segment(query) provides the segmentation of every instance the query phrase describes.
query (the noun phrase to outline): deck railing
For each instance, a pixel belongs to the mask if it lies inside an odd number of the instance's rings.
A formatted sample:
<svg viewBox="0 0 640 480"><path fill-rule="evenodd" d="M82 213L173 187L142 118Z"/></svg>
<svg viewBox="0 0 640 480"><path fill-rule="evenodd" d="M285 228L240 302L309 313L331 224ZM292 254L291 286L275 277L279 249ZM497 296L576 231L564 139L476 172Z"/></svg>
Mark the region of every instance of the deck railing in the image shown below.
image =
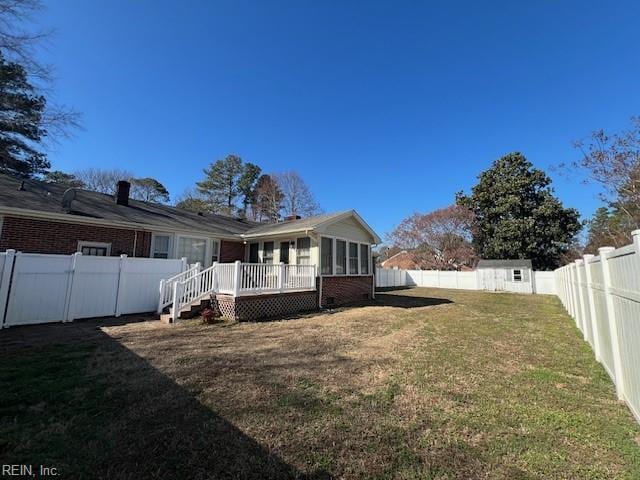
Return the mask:
<svg viewBox="0 0 640 480"><path fill-rule="evenodd" d="M171 304L172 318L176 318L182 309L194 304L212 294L226 294L234 296L270 294L310 290L316 290L316 273L314 265L263 264L251 263L243 263L238 261L234 263L215 263L209 268L186 275L181 279L168 279L161 288L160 310ZM171 289L170 300L168 294L163 289Z"/></svg>

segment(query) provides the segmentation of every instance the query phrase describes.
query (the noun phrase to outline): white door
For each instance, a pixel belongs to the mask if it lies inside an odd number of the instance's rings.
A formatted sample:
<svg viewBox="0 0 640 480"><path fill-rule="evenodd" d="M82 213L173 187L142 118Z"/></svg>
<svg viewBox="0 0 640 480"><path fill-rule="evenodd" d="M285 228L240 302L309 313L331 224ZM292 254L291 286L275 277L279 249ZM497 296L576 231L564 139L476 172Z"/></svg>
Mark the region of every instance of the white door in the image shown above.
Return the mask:
<svg viewBox="0 0 640 480"><path fill-rule="evenodd" d="M505 291L506 275L507 271L504 269L496 269L494 270L495 274L495 286L494 290L497 291Z"/></svg>

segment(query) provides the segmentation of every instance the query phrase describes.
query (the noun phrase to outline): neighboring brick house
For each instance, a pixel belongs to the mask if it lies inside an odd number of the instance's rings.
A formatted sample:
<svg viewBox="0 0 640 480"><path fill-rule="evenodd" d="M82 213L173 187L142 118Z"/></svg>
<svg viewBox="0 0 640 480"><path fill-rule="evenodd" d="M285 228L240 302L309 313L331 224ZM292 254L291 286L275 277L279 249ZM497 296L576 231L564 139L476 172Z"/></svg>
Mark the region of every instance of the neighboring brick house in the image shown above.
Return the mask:
<svg viewBox="0 0 640 480"><path fill-rule="evenodd" d="M0 250L12 249L28 253L65 254L80 252L85 255L166 258L186 258L189 264L199 262L206 268L214 262L286 263L316 266L318 306L339 305L372 297L374 288L372 256L372 246L380 243L380 239L359 215L353 210L268 224L220 215L194 213L166 205L129 199L130 184L121 181L115 196L79 189L66 189L61 186L33 180L21 180L0 174Z"/></svg>

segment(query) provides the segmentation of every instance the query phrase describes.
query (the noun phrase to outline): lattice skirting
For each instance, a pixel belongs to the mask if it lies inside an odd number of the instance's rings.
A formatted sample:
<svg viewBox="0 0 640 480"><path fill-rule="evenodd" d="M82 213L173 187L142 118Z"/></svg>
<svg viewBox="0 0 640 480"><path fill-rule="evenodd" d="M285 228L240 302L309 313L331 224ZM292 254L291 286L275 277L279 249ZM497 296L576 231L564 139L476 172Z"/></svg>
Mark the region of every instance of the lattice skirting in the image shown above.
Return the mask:
<svg viewBox="0 0 640 480"><path fill-rule="evenodd" d="M217 295L213 303L212 308L223 317L243 321L271 318L302 312L314 310L318 308L318 295L317 291L308 291L306 292L295 292L289 293L239 297L234 297L226 295Z"/></svg>

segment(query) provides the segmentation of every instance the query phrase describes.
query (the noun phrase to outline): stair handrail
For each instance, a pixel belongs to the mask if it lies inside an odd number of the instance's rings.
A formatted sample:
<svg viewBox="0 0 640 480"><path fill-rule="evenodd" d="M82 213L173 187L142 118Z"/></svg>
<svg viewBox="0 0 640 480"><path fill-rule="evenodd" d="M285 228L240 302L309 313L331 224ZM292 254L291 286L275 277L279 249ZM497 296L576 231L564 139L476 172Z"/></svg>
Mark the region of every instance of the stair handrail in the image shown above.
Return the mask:
<svg viewBox="0 0 640 480"><path fill-rule="evenodd" d="M216 273L217 263L214 264L190 277L172 283L171 317L175 323L183 307L203 298L204 295L214 293L216 286Z"/></svg>
<svg viewBox="0 0 640 480"><path fill-rule="evenodd" d="M173 297L174 285L178 282L186 280L194 276L201 271L201 265L199 261L187 269L167 279L161 279L159 287L159 299L157 313L160 314L165 307L172 303Z"/></svg>

